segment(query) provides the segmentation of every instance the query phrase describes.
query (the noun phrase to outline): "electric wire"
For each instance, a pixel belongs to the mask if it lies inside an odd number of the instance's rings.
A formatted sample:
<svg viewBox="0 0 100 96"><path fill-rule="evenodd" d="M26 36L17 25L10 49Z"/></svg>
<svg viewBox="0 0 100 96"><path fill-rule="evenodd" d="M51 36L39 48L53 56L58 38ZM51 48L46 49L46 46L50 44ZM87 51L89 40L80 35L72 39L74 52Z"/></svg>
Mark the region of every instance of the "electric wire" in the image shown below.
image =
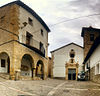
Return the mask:
<svg viewBox="0 0 100 96"><path fill-rule="evenodd" d="M83 18L88 17L90 17L100 15L100 13L96 14L92 14L84 16L77 17L75 18L65 20L54 24L49 26L49 27L53 27L59 24L71 21Z"/></svg>

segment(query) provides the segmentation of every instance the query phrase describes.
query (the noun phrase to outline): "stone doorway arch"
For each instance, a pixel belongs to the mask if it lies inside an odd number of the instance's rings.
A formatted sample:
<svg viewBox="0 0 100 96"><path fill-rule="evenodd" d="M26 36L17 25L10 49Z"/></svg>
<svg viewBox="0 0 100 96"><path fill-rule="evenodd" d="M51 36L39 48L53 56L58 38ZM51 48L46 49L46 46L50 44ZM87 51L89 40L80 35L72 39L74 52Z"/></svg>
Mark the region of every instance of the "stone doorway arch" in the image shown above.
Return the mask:
<svg viewBox="0 0 100 96"><path fill-rule="evenodd" d="M42 60L38 60L36 68L36 77L41 77L39 78L44 79L44 65Z"/></svg>
<svg viewBox="0 0 100 96"><path fill-rule="evenodd" d="M21 64L21 76L33 77L33 72L32 68L33 68L34 61L31 55L27 54L26 54L22 57Z"/></svg>
<svg viewBox="0 0 100 96"><path fill-rule="evenodd" d="M10 73L10 59L9 55L5 52L1 52L3 53L0 53L0 73Z"/></svg>

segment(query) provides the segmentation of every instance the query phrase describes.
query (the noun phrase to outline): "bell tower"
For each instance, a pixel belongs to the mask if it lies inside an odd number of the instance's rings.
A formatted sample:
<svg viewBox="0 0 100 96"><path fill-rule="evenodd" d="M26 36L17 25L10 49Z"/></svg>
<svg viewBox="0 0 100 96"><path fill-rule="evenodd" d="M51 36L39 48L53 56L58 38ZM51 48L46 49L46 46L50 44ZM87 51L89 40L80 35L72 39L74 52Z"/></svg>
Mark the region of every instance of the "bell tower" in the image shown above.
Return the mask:
<svg viewBox="0 0 100 96"><path fill-rule="evenodd" d="M84 59L87 55L87 54L89 51L91 47L94 42L94 41L100 34L100 29L97 29L90 26L91 27L83 27L82 30L81 36L83 37L83 41L84 51Z"/></svg>

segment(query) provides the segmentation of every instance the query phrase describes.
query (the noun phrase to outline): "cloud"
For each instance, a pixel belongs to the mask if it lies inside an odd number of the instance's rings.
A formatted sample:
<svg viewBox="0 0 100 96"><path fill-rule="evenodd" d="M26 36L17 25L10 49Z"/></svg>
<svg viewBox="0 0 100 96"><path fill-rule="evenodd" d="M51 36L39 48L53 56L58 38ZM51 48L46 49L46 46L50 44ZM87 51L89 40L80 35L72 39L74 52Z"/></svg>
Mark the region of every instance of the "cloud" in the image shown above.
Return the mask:
<svg viewBox="0 0 100 96"><path fill-rule="evenodd" d="M50 37L54 36L52 34L55 34L55 36L53 40L53 41L50 41L51 45L49 46L49 50L53 50L53 48L55 49L64 45L65 45L70 42L74 42L80 45L83 45L83 40L81 36L81 33L82 27L89 27L87 26L99 27L100 29L99 25L100 27L100 22L99 24L98 20L100 17L100 16L95 16L91 17L88 17L82 18L68 22L62 23L56 26L55 25L53 29L52 27L52 33L51 32ZM82 16L86 16L90 14L99 13L100 8L99 4L100 6L100 0L94 0L96 1L92 0L71 0L73 1L69 1L67 5L62 8L58 11L61 11L62 14L60 20L57 21L59 22L70 19ZM56 42L53 42L54 40ZM53 46L55 47L52 47Z"/></svg>

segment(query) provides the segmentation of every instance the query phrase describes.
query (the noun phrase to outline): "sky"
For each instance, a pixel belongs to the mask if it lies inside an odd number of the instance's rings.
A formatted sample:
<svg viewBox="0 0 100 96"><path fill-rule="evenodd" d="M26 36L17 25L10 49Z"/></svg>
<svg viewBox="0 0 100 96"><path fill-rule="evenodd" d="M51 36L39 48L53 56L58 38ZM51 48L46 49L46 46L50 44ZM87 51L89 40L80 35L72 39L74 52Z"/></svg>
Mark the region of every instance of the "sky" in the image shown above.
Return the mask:
<svg viewBox="0 0 100 96"><path fill-rule="evenodd" d="M48 41L50 45L49 46L49 54L48 54L50 57L50 51L54 50L60 47L68 44L72 42L73 42L82 46L83 46L83 38L81 36L82 27L87 27L91 26L95 28L100 28L100 23L99 21L100 15L96 15L88 17L81 18L69 21L66 20L68 20L79 17L86 16L93 14L99 14L100 12L100 0L20 0L30 7L43 19L50 29L52 31L49 34L49 36ZM16 0L0 0L0 6L1 6L10 2L14 1Z"/></svg>

